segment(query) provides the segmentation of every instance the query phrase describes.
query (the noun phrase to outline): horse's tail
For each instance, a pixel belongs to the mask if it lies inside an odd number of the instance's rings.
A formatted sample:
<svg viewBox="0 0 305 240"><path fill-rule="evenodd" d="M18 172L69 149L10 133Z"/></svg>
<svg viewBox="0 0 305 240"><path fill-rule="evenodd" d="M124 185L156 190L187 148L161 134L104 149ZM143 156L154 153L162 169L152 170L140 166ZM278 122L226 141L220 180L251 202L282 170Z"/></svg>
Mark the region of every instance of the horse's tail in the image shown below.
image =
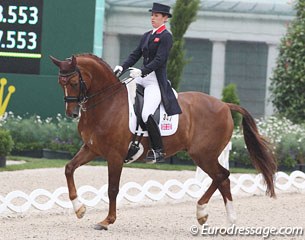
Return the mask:
<svg viewBox="0 0 305 240"><path fill-rule="evenodd" d="M253 166L260 172L261 172L263 176L267 186L266 194L271 197L275 197L274 182L274 175L277 169L277 165L275 157L272 151L271 145L264 137L259 134L255 121L247 110L237 105L228 103L229 108L234 111L240 112L243 116L242 122L244 138L246 145L250 155Z"/></svg>

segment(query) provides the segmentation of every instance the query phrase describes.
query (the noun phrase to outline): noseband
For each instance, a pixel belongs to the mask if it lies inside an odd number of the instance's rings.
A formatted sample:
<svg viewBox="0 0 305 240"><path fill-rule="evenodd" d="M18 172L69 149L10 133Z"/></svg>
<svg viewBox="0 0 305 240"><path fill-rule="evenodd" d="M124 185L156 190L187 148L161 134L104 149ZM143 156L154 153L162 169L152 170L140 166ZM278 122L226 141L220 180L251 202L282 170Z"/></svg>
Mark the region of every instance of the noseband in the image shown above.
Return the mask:
<svg viewBox="0 0 305 240"><path fill-rule="evenodd" d="M65 73L60 73L59 76L64 83L66 85L71 76L72 76L77 73L79 77L79 94L77 97L73 96L64 96L64 99L65 103L69 103L76 102L80 105L84 104L88 99L89 98L87 95L87 88L85 82L82 77L82 75L78 68L76 68L76 70L72 72L64 74Z"/></svg>

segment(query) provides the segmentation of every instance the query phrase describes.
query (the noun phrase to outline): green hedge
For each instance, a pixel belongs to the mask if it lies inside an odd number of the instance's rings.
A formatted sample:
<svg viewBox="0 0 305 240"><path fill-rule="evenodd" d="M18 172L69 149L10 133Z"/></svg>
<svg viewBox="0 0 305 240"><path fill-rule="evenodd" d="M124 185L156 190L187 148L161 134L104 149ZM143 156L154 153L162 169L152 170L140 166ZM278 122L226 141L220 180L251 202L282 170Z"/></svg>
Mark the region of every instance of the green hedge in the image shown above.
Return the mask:
<svg viewBox="0 0 305 240"><path fill-rule="evenodd" d="M4 129L0 127L0 157L4 157L8 155L11 151L14 145L14 143L11 136L9 131Z"/></svg>
<svg viewBox="0 0 305 240"><path fill-rule="evenodd" d="M24 116L26 117L14 116L11 112L6 119L1 122L2 128L9 130L15 144L12 150L16 152L28 150L40 150L44 148L55 150L67 151L74 155L78 150L82 144L82 141L77 131L77 122L63 117L59 113L55 119L51 119L53 118L42 119L38 116Z"/></svg>
<svg viewBox="0 0 305 240"><path fill-rule="evenodd" d="M290 169L296 166L296 164L304 164L305 154L305 124L293 124L289 119L283 118L273 116L266 119L260 119L256 121L258 126L259 132L263 135L273 144L274 148L274 152L277 158L279 166L285 168ZM243 140L243 136L240 129L236 129L234 133L232 140L232 148L230 156L230 161L244 164L247 166L251 166L251 161Z"/></svg>
<svg viewBox="0 0 305 240"><path fill-rule="evenodd" d="M274 152L277 158L278 162L279 168L288 169L292 169L298 164L305 164L305 124L293 124L289 119L273 116L265 119L260 119L256 120L257 125L260 133L264 136L273 144L274 148ZM250 157L244 142L244 138L242 133L242 129L238 128L234 130L233 135L231 139L232 145L232 149L230 153L229 161L231 166L252 167ZM186 160L190 157L184 153L179 153L177 156Z"/></svg>
<svg viewBox="0 0 305 240"><path fill-rule="evenodd" d="M60 150L67 151L74 155L82 145L82 141L77 130L77 121L68 119L58 115L55 119L49 118L44 120L37 116L28 116L21 118L10 113L6 119L0 122L0 127L9 131L14 143L12 151L35 150L39 150L46 148L53 150ZM273 116L265 119L260 119L256 121L260 133L272 142L274 146L274 152L277 157L279 165L288 168L293 168L297 164L301 164L305 163L305 124L296 125L287 119ZM245 145L241 128L234 129L232 140L232 149L230 153L230 163L241 165L247 167L252 167L248 152ZM175 156L184 161L189 161L191 157L185 152L180 152Z"/></svg>

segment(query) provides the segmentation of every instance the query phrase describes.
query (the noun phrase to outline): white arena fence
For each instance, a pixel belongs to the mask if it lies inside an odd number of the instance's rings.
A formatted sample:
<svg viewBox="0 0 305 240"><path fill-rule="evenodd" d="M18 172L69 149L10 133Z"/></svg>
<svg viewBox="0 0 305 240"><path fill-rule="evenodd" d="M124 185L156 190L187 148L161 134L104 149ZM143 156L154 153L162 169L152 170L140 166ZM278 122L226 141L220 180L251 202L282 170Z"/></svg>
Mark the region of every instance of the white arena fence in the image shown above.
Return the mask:
<svg viewBox="0 0 305 240"><path fill-rule="evenodd" d="M167 197L177 200L181 199L186 196L197 199L201 197L211 183L211 179L201 170L197 167L195 177L187 180L183 183L175 179L168 180L163 184L153 180L148 181L143 185L133 182L128 182L121 187L117 200L119 202L126 200L130 202L138 203L147 199L155 201L159 201L164 198ZM43 189L37 189L31 192L29 195L21 191L13 191L4 196L0 196L0 214L9 211L20 213L24 213L33 207L39 210L44 211L51 209L56 205L63 208L72 209L72 205L68 197L68 191L67 187L60 187L52 193ZM242 174L238 176L230 175L231 185L231 190L233 195L237 195L243 193L254 194L265 192L266 187L263 183L262 175ZM305 173L299 171L295 171L288 175L283 172L277 172L275 182L276 189L283 191L300 191L305 189ZM83 186L78 189L79 200L86 205L93 207L102 202L109 203L108 194L108 185L104 184L101 188L97 189L91 186ZM229 144L219 158L219 162L228 168L228 158L231 145ZM90 195L90 200L84 196ZM221 194L217 190L216 195Z"/></svg>

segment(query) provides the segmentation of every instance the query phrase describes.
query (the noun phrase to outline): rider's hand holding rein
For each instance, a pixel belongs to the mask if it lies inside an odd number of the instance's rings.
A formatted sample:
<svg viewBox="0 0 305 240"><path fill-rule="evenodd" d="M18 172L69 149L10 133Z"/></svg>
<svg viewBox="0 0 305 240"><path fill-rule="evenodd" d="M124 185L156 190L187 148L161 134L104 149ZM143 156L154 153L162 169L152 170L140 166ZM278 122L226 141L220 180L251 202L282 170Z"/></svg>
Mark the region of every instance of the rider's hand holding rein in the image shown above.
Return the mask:
<svg viewBox="0 0 305 240"><path fill-rule="evenodd" d="M133 78L137 78L142 76L142 71L140 69L134 68L129 68L131 69L130 72L130 77Z"/></svg>
<svg viewBox="0 0 305 240"><path fill-rule="evenodd" d="M113 73L114 72L116 76L118 76L122 73L123 69L123 67L118 65L114 67L116 68L113 69Z"/></svg>

